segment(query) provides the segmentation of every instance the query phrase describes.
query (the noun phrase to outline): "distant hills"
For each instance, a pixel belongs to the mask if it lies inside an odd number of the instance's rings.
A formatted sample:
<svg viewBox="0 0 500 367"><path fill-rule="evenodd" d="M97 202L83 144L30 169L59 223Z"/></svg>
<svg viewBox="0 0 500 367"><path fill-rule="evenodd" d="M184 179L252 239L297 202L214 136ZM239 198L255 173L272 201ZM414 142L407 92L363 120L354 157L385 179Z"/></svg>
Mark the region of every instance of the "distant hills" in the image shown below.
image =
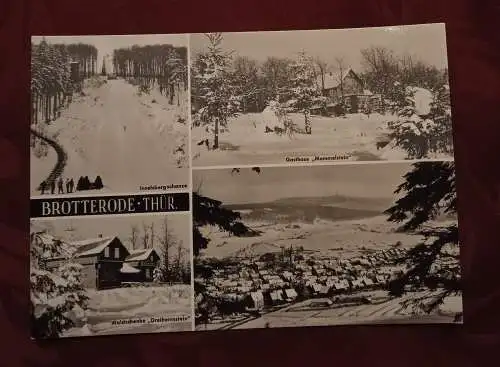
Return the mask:
<svg viewBox="0 0 500 367"><path fill-rule="evenodd" d="M392 205L392 198L370 198L350 197L335 195L336 196L316 197L300 197L279 199L272 202L236 204L224 205L224 207L231 210L241 212L242 220L259 221L265 221L283 223L298 222L312 222L316 219L333 220L350 220L371 217L379 215Z"/></svg>

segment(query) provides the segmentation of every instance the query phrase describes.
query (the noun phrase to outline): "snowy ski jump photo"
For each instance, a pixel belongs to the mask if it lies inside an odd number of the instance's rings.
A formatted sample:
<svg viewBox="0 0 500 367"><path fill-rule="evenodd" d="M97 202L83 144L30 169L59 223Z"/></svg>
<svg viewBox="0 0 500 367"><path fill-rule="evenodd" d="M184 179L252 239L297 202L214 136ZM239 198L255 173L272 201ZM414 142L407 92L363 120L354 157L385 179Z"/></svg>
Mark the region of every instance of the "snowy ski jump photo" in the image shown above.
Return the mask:
<svg viewBox="0 0 500 367"><path fill-rule="evenodd" d="M188 189L189 177L189 116L187 50L188 35L147 35L143 36L116 36L32 37L31 54L31 138L30 142L31 162L31 195L62 195L139 192L147 190Z"/></svg>
<svg viewBox="0 0 500 367"><path fill-rule="evenodd" d="M193 184L197 190L193 212L194 234L195 309L197 330L315 326L324 325L380 323L447 323L460 322L462 309L457 226L454 162L439 162L356 164L286 167L266 167L257 172L249 168L198 170L193 171Z"/></svg>
<svg viewBox="0 0 500 367"><path fill-rule="evenodd" d="M191 261L190 248L190 215L186 214L160 215L117 217L103 219L93 218L84 218L52 220L32 220L30 229L31 267L32 336L36 338L53 338L73 336L181 331L191 331L193 322L192 311Z"/></svg>
<svg viewBox="0 0 500 367"><path fill-rule="evenodd" d="M444 24L334 30L192 34L190 40L192 135L193 167L239 166L244 165L324 163L335 161L386 161L453 159L451 115L445 30ZM408 150L410 144L414 149Z"/></svg>

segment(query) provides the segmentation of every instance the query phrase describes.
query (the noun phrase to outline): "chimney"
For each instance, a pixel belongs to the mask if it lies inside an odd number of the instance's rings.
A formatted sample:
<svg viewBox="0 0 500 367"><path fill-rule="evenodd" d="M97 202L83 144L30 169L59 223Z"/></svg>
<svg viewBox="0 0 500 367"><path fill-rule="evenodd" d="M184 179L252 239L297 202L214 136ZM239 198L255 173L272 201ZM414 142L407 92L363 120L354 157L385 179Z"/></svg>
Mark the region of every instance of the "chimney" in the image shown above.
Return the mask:
<svg viewBox="0 0 500 367"><path fill-rule="evenodd" d="M98 234L98 238L102 238L104 236L102 234Z"/></svg>

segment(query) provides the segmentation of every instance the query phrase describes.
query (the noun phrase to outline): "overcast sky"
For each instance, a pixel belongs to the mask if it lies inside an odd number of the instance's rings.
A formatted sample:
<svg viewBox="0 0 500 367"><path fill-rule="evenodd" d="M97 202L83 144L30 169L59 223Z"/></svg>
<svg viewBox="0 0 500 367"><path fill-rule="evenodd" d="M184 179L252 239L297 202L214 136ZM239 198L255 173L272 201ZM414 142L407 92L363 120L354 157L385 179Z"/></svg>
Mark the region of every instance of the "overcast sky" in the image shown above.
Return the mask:
<svg viewBox="0 0 500 367"><path fill-rule="evenodd" d="M365 28L332 30L304 31L263 32L224 33L223 48L227 50L233 50L241 56L247 56L260 61L265 60L268 56L283 57L294 57L299 51L305 51L312 56L319 57L325 61L331 62L337 57L343 57L347 65L357 70L361 67L360 50L373 46L382 46L390 48L398 54L413 54L423 61L439 68L447 67L447 60L445 28L443 23L411 26ZM193 53L202 51L206 44L206 37L201 34L195 34L190 37L190 46Z"/></svg>
<svg viewBox="0 0 500 367"><path fill-rule="evenodd" d="M44 37L48 43L61 43L65 44L76 43L82 43L94 45L98 51L98 70L100 71L102 63L102 58L106 55L110 55L109 62L110 64L112 60L113 49L124 48L136 45L170 44L177 47L183 46L187 48L188 42L188 36L185 34L175 34L173 35L131 35L91 36L32 36L32 43L38 44Z"/></svg>
<svg viewBox="0 0 500 367"><path fill-rule="evenodd" d="M282 167L262 168L260 175L250 169L241 169L240 174L231 174L231 169L213 170L193 170L193 187L200 190L201 194L221 201L226 204L266 202L284 198L303 197L316 197L338 195L373 198L392 198L394 190L403 180L402 176L411 168L410 163L386 163L382 164L366 164L323 166Z"/></svg>
<svg viewBox="0 0 500 367"><path fill-rule="evenodd" d="M165 215L130 215L132 216L96 217L81 217L73 219L67 218L58 218L54 220L34 221L34 224L38 222L40 227L48 229L52 235L68 240L80 240L96 238L101 233L103 237L112 236L117 236L128 249L132 247L129 239L133 225L137 226L141 234L143 231L143 223L150 226L153 222L156 234L160 234L163 227ZM169 229L175 237L183 242L183 247L189 248L191 232L190 215L184 214L173 214L166 216Z"/></svg>

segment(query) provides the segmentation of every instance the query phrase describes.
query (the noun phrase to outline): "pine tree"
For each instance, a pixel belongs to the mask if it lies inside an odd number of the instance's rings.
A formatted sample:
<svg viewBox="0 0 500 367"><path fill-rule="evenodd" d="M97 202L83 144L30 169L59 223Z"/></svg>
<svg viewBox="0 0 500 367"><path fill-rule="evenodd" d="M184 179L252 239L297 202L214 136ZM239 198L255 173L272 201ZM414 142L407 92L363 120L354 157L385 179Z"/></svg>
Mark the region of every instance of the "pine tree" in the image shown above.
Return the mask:
<svg viewBox="0 0 500 367"><path fill-rule="evenodd" d="M264 92L264 86L260 77L259 79L259 68L257 62L245 56L237 56L234 61L233 81L238 89L238 94L240 95L241 107L241 113L256 112L261 112L260 103L260 98Z"/></svg>
<svg viewBox="0 0 500 367"><path fill-rule="evenodd" d="M101 74L102 76L106 76L107 74L106 68L106 64L105 57L103 57L102 65Z"/></svg>
<svg viewBox="0 0 500 367"><path fill-rule="evenodd" d="M124 77L131 83L138 86L140 91L147 93L155 86L159 87L160 94L167 96L170 104L173 104L175 96L177 96L177 104L180 105L180 91L187 88L187 47L175 47L169 44L161 44L159 45L134 46L127 48L115 49L113 53L113 69L117 76Z"/></svg>
<svg viewBox="0 0 500 367"><path fill-rule="evenodd" d="M407 151L408 155L408 159L416 159L431 158L431 154L452 154L452 136L451 105L449 92L449 88L447 84L441 84L431 91L432 95L432 99L429 103L429 111L424 114L417 110L415 97L417 90L413 87L409 86L396 82L387 97L391 101L389 106L396 115L398 119L388 122L388 126L391 131L389 135L394 141L396 145Z"/></svg>
<svg viewBox="0 0 500 367"><path fill-rule="evenodd" d="M240 98L237 92L237 88L231 80L231 57L230 53L224 52L221 47L223 39L221 33L206 34L209 43L207 51L199 54L192 66L192 88L193 98L197 103L199 108L194 115L194 124L200 126L205 126L208 132L213 133L213 149L219 149L219 135L221 130L228 127L228 119L237 115L240 107Z"/></svg>
<svg viewBox="0 0 500 367"><path fill-rule="evenodd" d="M406 193L390 208L386 212L389 216L389 221L401 223L401 230L424 235L425 240L409 251L399 262L406 264L407 270L400 276L392 280L389 285L390 293L400 297L405 291L405 287L409 285L418 286L426 286L432 289L442 288L441 293L429 302L427 296L412 302L412 306L430 312L440 305L445 297L461 291L460 272L458 257L458 228L455 223L442 227L431 227L427 225L441 215L456 216L457 205L454 162L421 162L413 164L413 169L404 176L404 182L396 189L395 194ZM443 268L439 263L439 259L455 259L454 264Z"/></svg>
<svg viewBox="0 0 500 367"><path fill-rule="evenodd" d="M82 285L81 276L81 265L71 262L72 247L44 232L33 232L30 236L30 254L31 258L30 269L30 293L32 314L31 319L32 335L36 338L56 338L61 336L64 331L76 326L80 322L85 322L84 311L87 306L88 297ZM47 260L55 257L61 258L60 266L50 267Z"/></svg>
<svg viewBox="0 0 500 367"><path fill-rule="evenodd" d="M304 125L306 134L312 134L311 118L310 116L312 107L323 107L326 102L326 98L322 96L321 91L316 84L314 65L313 61L303 52L301 52L296 60L288 66L289 76L289 85L287 89L287 93L291 99L288 102L288 106L292 111L302 113L304 116Z"/></svg>
<svg viewBox="0 0 500 367"><path fill-rule="evenodd" d="M222 207L222 202L193 193L193 254L198 257L200 250L207 248L210 240L202 235L199 229L200 228L207 225L216 225L219 229L236 236L241 236L251 232L251 229L249 228L240 221L241 217L239 213Z"/></svg>

